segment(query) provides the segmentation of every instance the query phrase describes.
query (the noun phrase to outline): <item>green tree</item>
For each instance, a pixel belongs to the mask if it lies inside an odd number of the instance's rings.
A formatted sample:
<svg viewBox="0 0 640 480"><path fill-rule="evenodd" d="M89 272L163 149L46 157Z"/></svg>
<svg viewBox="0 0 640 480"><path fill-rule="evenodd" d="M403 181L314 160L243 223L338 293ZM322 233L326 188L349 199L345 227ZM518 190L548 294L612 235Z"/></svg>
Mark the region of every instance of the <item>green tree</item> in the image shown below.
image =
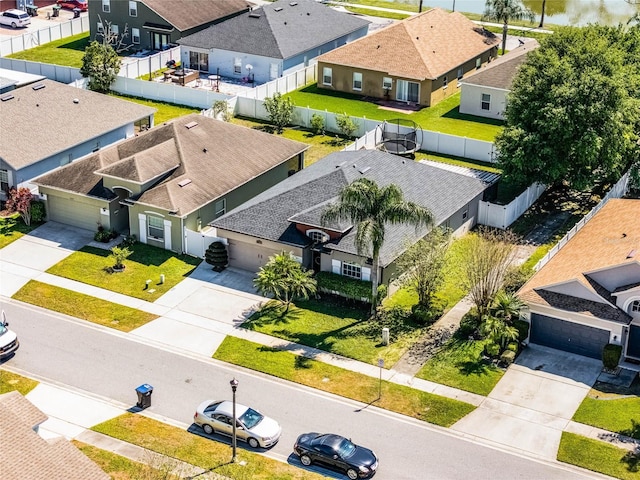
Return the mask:
<svg viewBox="0 0 640 480"><path fill-rule="evenodd" d="M415 225L417 229L422 226L429 226L433 224L433 214L427 209L414 203L405 201L401 189L393 184L380 187L372 180L364 178L359 179L344 187L340 193L338 202L330 205L322 212L321 221L324 224L334 221L349 221L356 227L355 244L359 254L370 253L373 260L371 277L372 285L372 313L375 313L376 296L379 282L378 277L380 251L384 243L387 224L393 225L409 223Z"/></svg>
<svg viewBox="0 0 640 480"><path fill-rule="evenodd" d="M229 106L228 100L219 100L214 102L212 107L214 118L219 119L226 122L229 122L233 116L233 113Z"/></svg>
<svg viewBox="0 0 640 480"><path fill-rule="evenodd" d="M118 269L124 269L124 263L123 265L124 260L128 258L133 252L127 247L115 246L111 248L111 253L110 258L114 259L114 264L113 268Z"/></svg>
<svg viewBox="0 0 640 480"><path fill-rule="evenodd" d="M502 43L502 54L505 53L509 22L516 20L522 20L526 19L533 23L535 17L532 11L522 5L521 0L486 0L485 7L485 11L482 17L483 20L489 20L499 22L503 24Z"/></svg>
<svg viewBox="0 0 640 480"><path fill-rule="evenodd" d="M345 113L336 116L336 122L338 127L342 134L349 138L351 138L357 129L358 127L357 125L349 115Z"/></svg>
<svg viewBox="0 0 640 480"><path fill-rule="evenodd" d="M494 296L492 308L492 315L497 318L503 320L506 324L511 325L515 319L519 318L520 312L524 305L517 295L513 293L509 293L502 291L500 291Z"/></svg>
<svg viewBox="0 0 640 480"><path fill-rule="evenodd" d="M523 186L536 181L546 184L559 184L565 182L577 189L583 189L600 180L616 180L639 157L637 141L640 128L640 28L608 27L592 25L583 28L565 27L545 39L539 49L530 52L514 80L505 113L506 125L496 138L497 156L505 175Z"/></svg>
<svg viewBox="0 0 640 480"><path fill-rule="evenodd" d="M273 295L275 299L286 306L284 313L288 312L291 302L296 298L302 298L306 299L317 291L317 283L313 276L313 271L304 269L288 252L282 252L271 257L265 266L260 268L254 281L254 284L263 295Z"/></svg>
<svg viewBox="0 0 640 480"><path fill-rule="evenodd" d="M116 79L120 68L120 60L118 55L114 48L108 44L103 44L93 40L86 48L82 60L82 66L80 70L81 76L89 78L88 89L98 92L105 93L109 91L111 86Z"/></svg>
<svg viewBox="0 0 640 480"><path fill-rule="evenodd" d="M294 109L294 105L292 99L289 97L284 97L277 91L273 96L264 99L264 106L268 113L271 122L274 126L277 133L282 133L284 129L291 121Z"/></svg>

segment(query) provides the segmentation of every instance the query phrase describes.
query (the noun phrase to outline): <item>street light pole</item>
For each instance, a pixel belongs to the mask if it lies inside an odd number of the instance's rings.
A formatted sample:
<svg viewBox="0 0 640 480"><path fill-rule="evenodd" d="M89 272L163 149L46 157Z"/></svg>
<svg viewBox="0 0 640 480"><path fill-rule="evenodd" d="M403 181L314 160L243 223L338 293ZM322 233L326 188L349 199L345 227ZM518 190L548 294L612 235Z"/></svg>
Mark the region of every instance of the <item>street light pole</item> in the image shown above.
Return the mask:
<svg viewBox="0 0 640 480"><path fill-rule="evenodd" d="M237 447L236 424L236 393L237 387L239 383L235 376L230 382L232 390L232 405L233 403L232 412L232 457L231 462L234 463L237 461L236 451Z"/></svg>

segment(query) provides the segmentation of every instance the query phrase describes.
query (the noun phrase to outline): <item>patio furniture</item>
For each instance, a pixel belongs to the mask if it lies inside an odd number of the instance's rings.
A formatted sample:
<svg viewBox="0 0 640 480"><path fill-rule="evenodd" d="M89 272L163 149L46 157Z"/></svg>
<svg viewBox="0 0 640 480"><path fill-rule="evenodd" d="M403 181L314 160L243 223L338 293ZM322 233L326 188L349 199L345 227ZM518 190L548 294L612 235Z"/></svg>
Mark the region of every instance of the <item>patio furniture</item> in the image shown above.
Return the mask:
<svg viewBox="0 0 640 480"><path fill-rule="evenodd" d="M212 90L219 91L219 84L220 76L218 75L209 75L208 78L210 86ZM214 84L215 81L215 86Z"/></svg>
<svg viewBox="0 0 640 480"><path fill-rule="evenodd" d="M172 82L177 83L183 86L199 78L199 71L195 70L188 71L190 70L179 69L174 71L171 77Z"/></svg>

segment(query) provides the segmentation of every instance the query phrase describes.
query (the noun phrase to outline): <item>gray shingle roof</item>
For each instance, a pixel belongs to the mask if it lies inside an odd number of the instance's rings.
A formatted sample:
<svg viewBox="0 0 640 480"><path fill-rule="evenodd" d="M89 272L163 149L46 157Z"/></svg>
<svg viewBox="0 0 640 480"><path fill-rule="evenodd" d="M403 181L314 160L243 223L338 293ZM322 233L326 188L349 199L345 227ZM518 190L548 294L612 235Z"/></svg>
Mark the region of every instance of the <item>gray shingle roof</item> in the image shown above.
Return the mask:
<svg viewBox="0 0 640 480"><path fill-rule="evenodd" d="M290 218L312 225L321 225L320 218L325 204L336 201L341 188L360 178L368 178L382 186L394 183L400 187L406 200L429 208L433 213L436 225L440 224L490 186L479 179L416 162L376 150L354 151L333 153L264 192L211 223L215 227L269 240L302 245L308 244L309 240L291 226ZM388 228L380 257L382 265L388 265L404 250L409 242L413 242L427 233L427 228L417 230L411 225L395 225ZM353 240L354 230L338 241L327 244L327 248L357 254ZM332 229L341 230L345 225L328 225Z"/></svg>
<svg viewBox="0 0 640 480"><path fill-rule="evenodd" d="M219 20L248 9L251 4L243 0L190 0L186 1L166 0L139 0L177 29L182 31Z"/></svg>
<svg viewBox="0 0 640 480"><path fill-rule="evenodd" d="M0 158L13 168L18 169L28 166L55 154L153 114L156 109L110 96L70 86L50 80L43 80L36 84L16 89L10 92L14 98L0 103ZM44 88L33 90L34 85L44 85Z"/></svg>
<svg viewBox="0 0 640 480"><path fill-rule="evenodd" d="M213 48L274 58L286 59L358 30L371 23L352 15L342 13L313 0L298 0L294 2L287 0L280 0L235 17L178 40L179 45L209 49Z"/></svg>

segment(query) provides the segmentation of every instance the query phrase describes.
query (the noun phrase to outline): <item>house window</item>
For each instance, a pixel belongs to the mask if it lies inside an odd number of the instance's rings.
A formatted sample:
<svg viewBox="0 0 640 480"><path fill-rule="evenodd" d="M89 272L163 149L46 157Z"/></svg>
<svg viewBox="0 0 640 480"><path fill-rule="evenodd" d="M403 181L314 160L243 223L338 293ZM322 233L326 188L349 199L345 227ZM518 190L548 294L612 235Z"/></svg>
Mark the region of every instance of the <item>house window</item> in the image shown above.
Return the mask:
<svg viewBox="0 0 640 480"><path fill-rule="evenodd" d="M462 215L462 219L465 220L468 218L468 210L465 210Z"/></svg>
<svg viewBox="0 0 640 480"><path fill-rule="evenodd" d="M113 25L112 23L110 30L112 34L117 35L119 34L119 29L118 25Z"/></svg>
<svg viewBox="0 0 640 480"><path fill-rule="evenodd" d="M320 230L307 230L306 235L315 243L323 243L329 240L329 236L324 232Z"/></svg>
<svg viewBox="0 0 640 480"><path fill-rule="evenodd" d="M481 57L478 57L476 60L476 69L479 69L481 67L482 63Z"/></svg>
<svg viewBox="0 0 640 480"><path fill-rule="evenodd" d="M102 23L98 22L97 25L97 33L99 34L103 34L104 32L104 27Z"/></svg>
<svg viewBox="0 0 640 480"><path fill-rule="evenodd" d="M490 106L491 96L490 94L482 94L481 109L484 110L490 110Z"/></svg>
<svg viewBox="0 0 640 480"><path fill-rule="evenodd" d="M392 87L392 78L388 77L383 77L383 89L391 89Z"/></svg>
<svg viewBox="0 0 640 480"><path fill-rule="evenodd" d="M214 206L215 214L216 217L223 215L226 213L226 199L223 199L216 201Z"/></svg>
<svg viewBox="0 0 640 480"><path fill-rule="evenodd" d="M140 30L137 28L132 28L132 40L134 44L140 44Z"/></svg>
<svg viewBox="0 0 640 480"><path fill-rule="evenodd" d="M67 164L71 162L71 154L66 154L62 156L60 160L60 166L66 165Z"/></svg>
<svg viewBox="0 0 640 480"><path fill-rule="evenodd" d="M354 72L353 77L353 90L361 91L362 89L362 73Z"/></svg>
<svg viewBox="0 0 640 480"><path fill-rule="evenodd" d="M445 76L443 78L443 89L446 89L448 84L448 78L449 77Z"/></svg>
<svg viewBox="0 0 640 480"><path fill-rule="evenodd" d="M137 17L137 2L135 1L129 1L129 13L131 17Z"/></svg>
<svg viewBox="0 0 640 480"><path fill-rule="evenodd" d="M462 79L464 75L464 71L462 67L459 67L458 70L457 74L457 78L458 80Z"/></svg>
<svg viewBox="0 0 640 480"><path fill-rule="evenodd" d="M343 263L342 266L342 275L345 276L356 279L361 279L361 266L357 264Z"/></svg>
<svg viewBox="0 0 640 480"><path fill-rule="evenodd" d="M323 67L323 84L326 85L332 85L332 68L327 67Z"/></svg>
<svg viewBox="0 0 640 480"><path fill-rule="evenodd" d="M234 74L241 74L242 72L242 62L241 58L235 58L234 61L234 71L233 69Z"/></svg>
<svg viewBox="0 0 640 480"><path fill-rule="evenodd" d="M4 169L0 170L0 189L5 192L8 192L9 188L8 171L8 170Z"/></svg>
<svg viewBox="0 0 640 480"><path fill-rule="evenodd" d="M164 222L162 218L153 216L148 216L148 236L157 239L164 239Z"/></svg>
<svg viewBox="0 0 640 480"><path fill-rule="evenodd" d="M632 313L636 313L640 312L640 300L636 300L632 302L631 307L631 311Z"/></svg>
<svg viewBox="0 0 640 480"><path fill-rule="evenodd" d="M102 11L106 13L110 13L110 0L102 0Z"/></svg>

